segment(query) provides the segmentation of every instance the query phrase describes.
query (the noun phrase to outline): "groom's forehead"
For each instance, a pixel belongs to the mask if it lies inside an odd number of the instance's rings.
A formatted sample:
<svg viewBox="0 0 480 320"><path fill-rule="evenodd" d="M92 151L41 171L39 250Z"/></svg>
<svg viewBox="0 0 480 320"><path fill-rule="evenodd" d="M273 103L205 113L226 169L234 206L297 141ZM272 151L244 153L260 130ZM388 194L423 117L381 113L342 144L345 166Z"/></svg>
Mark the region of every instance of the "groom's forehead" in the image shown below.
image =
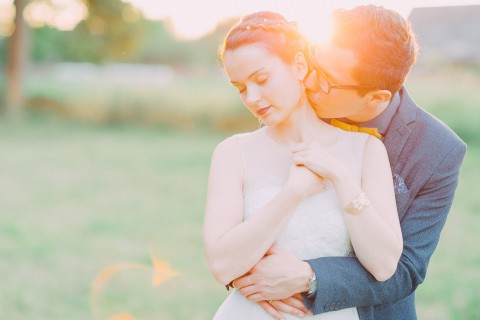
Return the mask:
<svg viewBox="0 0 480 320"><path fill-rule="evenodd" d="M352 70L357 66L358 60L355 54L352 50L336 46L332 44L323 44L315 47L315 57L318 64L321 68L332 74L332 76L337 77L343 75L350 75Z"/></svg>

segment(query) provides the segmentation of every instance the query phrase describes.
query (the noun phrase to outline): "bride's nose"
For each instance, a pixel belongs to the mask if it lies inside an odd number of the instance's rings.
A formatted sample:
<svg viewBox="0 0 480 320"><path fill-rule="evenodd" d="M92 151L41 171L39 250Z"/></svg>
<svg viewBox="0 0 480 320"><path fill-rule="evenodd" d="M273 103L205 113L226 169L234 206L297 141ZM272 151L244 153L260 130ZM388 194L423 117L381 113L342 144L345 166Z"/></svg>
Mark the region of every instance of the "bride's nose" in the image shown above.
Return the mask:
<svg viewBox="0 0 480 320"><path fill-rule="evenodd" d="M249 105L255 104L259 102L261 99L260 89L253 86L248 88L247 89L247 90L245 98L245 102Z"/></svg>

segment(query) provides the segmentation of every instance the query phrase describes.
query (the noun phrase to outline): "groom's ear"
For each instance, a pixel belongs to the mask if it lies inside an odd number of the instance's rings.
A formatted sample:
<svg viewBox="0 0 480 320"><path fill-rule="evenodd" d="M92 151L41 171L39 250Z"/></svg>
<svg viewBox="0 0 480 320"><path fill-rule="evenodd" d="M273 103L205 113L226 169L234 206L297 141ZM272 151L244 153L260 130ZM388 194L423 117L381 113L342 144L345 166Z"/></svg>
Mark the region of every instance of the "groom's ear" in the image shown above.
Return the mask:
<svg viewBox="0 0 480 320"><path fill-rule="evenodd" d="M392 97L392 93L388 90L376 90L374 91L368 92L366 95L369 102L373 104L378 104L383 103L389 101Z"/></svg>

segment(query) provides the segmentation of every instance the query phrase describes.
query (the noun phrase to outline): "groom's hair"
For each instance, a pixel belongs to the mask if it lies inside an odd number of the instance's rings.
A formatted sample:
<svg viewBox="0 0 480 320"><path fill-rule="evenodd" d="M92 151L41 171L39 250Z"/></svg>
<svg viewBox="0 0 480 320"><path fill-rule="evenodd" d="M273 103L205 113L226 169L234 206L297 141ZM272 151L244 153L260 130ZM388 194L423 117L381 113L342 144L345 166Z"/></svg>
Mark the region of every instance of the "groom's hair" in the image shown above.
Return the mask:
<svg viewBox="0 0 480 320"><path fill-rule="evenodd" d="M358 65L354 68L352 76L361 84L375 87L384 90L388 90L394 95L401 87L416 60L418 52L418 45L410 23L398 13L380 6L366 5L347 10L342 9L334 11L332 16L333 28L331 41L337 46L354 51L358 60ZM362 96L367 92L359 92Z"/></svg>

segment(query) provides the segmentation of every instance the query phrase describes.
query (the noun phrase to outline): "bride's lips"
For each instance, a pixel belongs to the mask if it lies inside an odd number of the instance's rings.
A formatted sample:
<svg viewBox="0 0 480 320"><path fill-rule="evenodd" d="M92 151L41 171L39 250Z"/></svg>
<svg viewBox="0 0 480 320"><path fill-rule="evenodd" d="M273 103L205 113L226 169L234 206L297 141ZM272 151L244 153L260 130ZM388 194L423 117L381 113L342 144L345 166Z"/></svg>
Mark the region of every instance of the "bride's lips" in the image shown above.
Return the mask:
<svg viewBox="0 0 480 320"><path fill-rule="evenodd" d="M255 112L258 117L261 117L266 115L269 111L271 107L272 106L266 106L268 107L261 108L259 109Z"/></svg>

